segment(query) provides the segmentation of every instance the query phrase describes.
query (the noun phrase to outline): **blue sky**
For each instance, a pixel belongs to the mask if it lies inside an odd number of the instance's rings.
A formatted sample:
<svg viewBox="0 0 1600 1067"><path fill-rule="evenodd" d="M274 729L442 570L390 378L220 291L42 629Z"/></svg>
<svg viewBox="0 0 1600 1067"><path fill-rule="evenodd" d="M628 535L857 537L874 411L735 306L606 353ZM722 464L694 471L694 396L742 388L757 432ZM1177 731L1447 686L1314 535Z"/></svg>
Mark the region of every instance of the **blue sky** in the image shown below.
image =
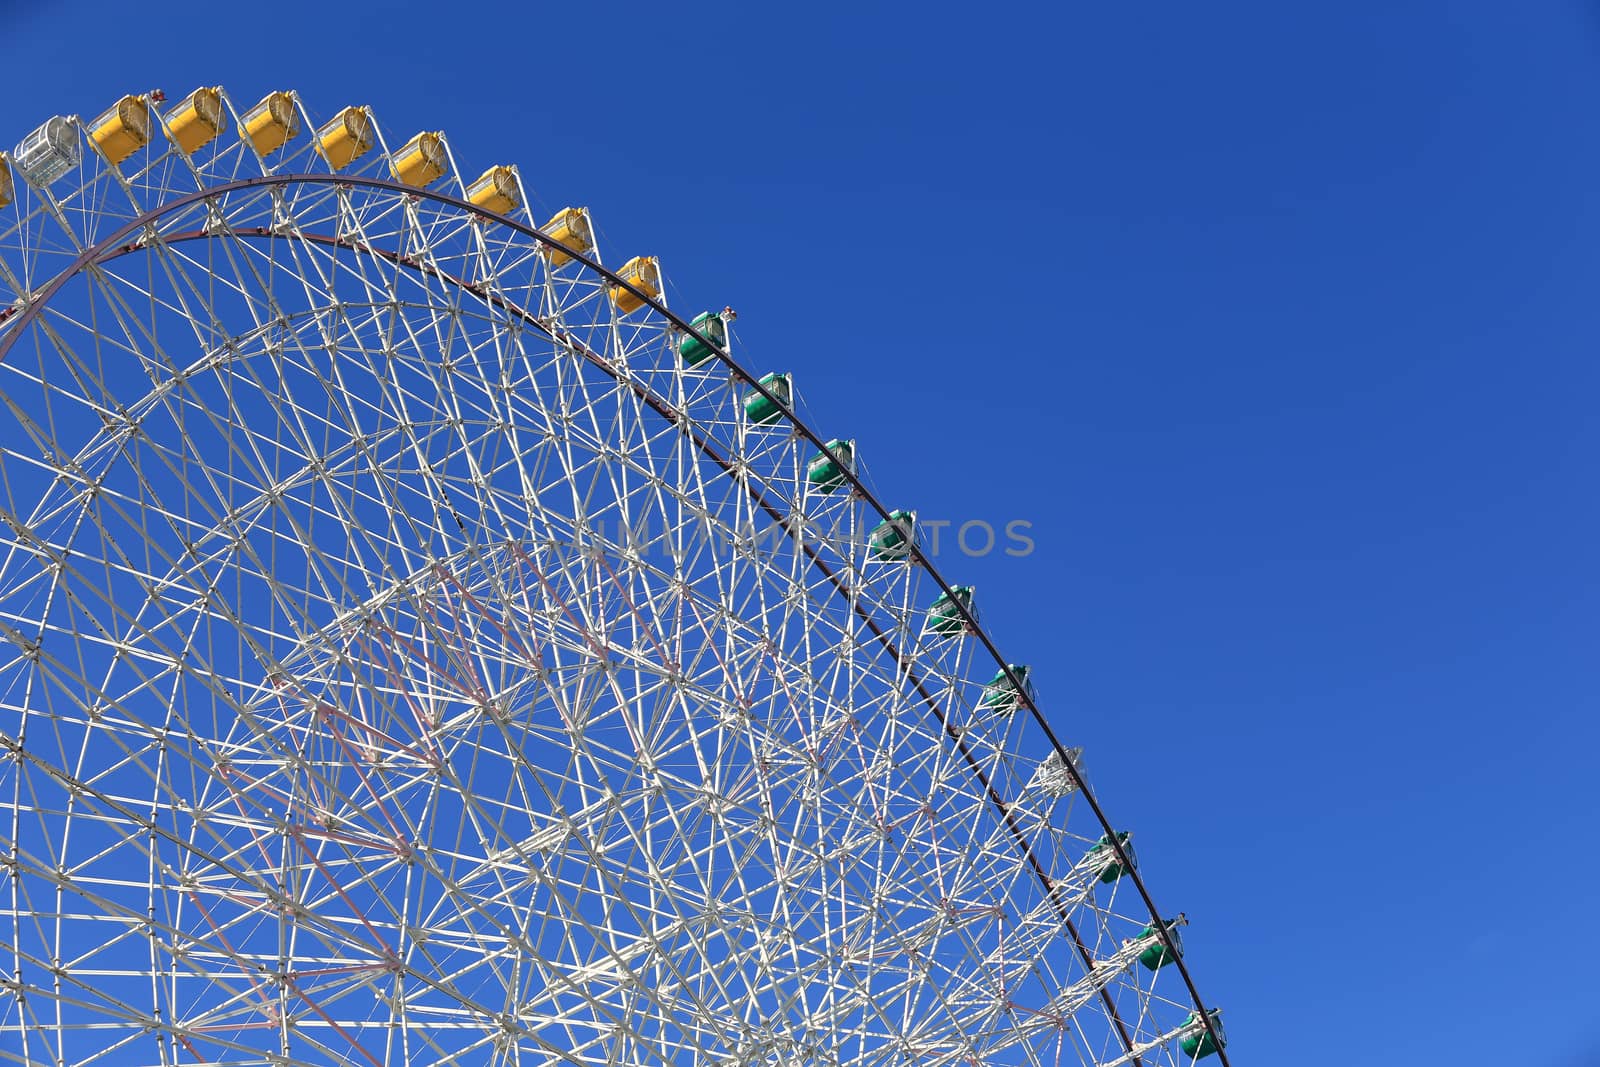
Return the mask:
<svg viewBox="0 0 1600 1067"><path fill-rule="evenodd" d="M984 616L1010 659L1034 664L1046 711L1067 743L1086 745L1090 771L1113 818L1132 829L1158 901L1193 918L1186 940L1202 991L1226 1010L1236 1063L1600 1064L1600 984L1586 958L1600 873L1595 792L1597 673L1596 337L1600 335L1600 7L1582 3L1215 4L904 6L315 4L292 1L239 14L103 4L1 5L8 145L54 112L96 113L124 92L222 83L240 100L297 87L316 114L368 102L391 136L442 127L466 171L514 161L546 207L589 204L608 260L659 253L680 311L731 304L740 311L737 356L754 370L789 369L820 432L855 438L886 503L937 518L1032 522L1031 557L940 555L947 578L978 585Z"/></svg>

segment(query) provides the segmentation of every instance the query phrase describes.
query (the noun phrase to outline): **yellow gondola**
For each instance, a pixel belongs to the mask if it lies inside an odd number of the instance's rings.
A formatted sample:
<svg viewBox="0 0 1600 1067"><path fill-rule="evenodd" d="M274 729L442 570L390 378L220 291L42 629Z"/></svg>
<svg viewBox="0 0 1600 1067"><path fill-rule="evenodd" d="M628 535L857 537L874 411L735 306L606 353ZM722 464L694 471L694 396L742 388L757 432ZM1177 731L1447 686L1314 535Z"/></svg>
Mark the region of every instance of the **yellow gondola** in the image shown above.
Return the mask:
<svg viewBox="0 0 1600 1067"><path fill-rule="evenodd" d="M317 131L318 150L334 171L341 170L368 151L374 143L374 133L370 110L360 106L351 106L344 109Z"/></svg>
<svg viewBox="0 0 1600 1067"><path fill-rule="evenodd" d="M275 92L269 94L242 118L241 136L249 141L258 155L265 156L300 134L298 115L291 96L286 92Z"/></svg>
<svg viewBox="0 0 1600 1067"><path fill-rule="evenodd" d="M637 256L628 261L618 272L619 278L645 293L651 300L660 296L661 290L659 263L655 256ZM645 305L645 300L628 289L613 285L610 289L611 300L622 313L629 313Z"/></svg>
<svg viewBox="0 0 1600 1067"><path fill-rule="evenodd" d="M487 211L506 215L520 205L520 194L513 169L508 166L495 166L484 172L467 190L468 201Z"/></svg>
<svg viewBox="0 0 1600 1067"><path fill-rule="evenodd" d="M8 161L4 155L0 153L0 210L8 206L14 201L14 185Z"/></svg>
<svg viewBox="0 0 1600 1067"><path fill-rule="evenodd" d="M586 208L569 207L562 210L545 225L544 231L561 245L579 254L587 255L593 251L594 246L592 229ZM573 257L551 248L549 254L550 267L558 267L570 261Z"/></svg>
<svg viewBox="0 0 1600 1067"><path fill-rule="evenodd" d="M124 97L94 120L90 128L90 137L97 150L113 165L119 165L140 148L149 143L151 132L151 123L148 103L143 97L130 95Z"/></svg>
<svg viewBox="0 0 1600 1067"><path fill-rule="evenodd" d="M217 137L226 127L220 87L201 87L167 113L164 120L167 136L184 155L191 155Z"/></svg>
<svg viewBox="0 0 1600 1067"><path fill-rule="evenodd" d="M398 182L417 188L425 187L444 175L448 167L448 159L441 132L422 132L413 137L391 160L391 173Z"/></svg>

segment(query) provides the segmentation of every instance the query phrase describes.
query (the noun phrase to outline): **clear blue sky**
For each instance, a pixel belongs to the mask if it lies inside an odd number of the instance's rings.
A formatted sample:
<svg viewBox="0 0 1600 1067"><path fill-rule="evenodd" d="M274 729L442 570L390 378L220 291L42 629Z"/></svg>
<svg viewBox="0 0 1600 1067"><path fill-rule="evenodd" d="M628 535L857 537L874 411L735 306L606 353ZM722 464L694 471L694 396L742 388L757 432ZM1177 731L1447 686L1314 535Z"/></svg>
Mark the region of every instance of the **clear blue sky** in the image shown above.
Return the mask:
<svg viewBox="0 0 1600 1067"><path fill-rule="evenodd" d="M466 170L515 161L546 206L590 205L611 263L639 251L661 254L679 310L733 304L746 365L791 371L821 432L856 437L885 501L937 518L1032 521L1038 549L1029 559L940 557L948 578L978 584L984 615L1010 658L1035 664L1045 708L1067 743L1086 745L1092 776L1116 821L1134 829L1158 901L1193 918L1187 941L1203 992L1226 1009L1236 1064L1600 1065L1600 979L1590 958L1598 894L1596 453L1600 443L1600 10L1586 3L1231 3L905 5L294 3L249 8L2 3L6 145L56 112L96 113L123 92L222 83L243 103L275 88L299 88L315 114L369 102L392 137L442 127Z"/></svg>

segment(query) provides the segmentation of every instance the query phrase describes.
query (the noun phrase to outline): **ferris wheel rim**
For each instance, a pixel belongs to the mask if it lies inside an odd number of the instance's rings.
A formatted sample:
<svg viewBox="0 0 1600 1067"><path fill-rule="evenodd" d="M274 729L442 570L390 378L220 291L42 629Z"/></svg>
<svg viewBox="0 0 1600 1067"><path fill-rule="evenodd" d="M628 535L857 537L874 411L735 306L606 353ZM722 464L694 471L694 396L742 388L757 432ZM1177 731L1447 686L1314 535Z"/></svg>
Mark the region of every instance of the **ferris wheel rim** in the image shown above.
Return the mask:
<svg viewBox="0 0 1600 1067"><path fill-rule="evenodd" d="M576 262L614 288L626 290L677 331L699 340L728 371L776 407L785 423L818 450L828 451L827 439L809 426L792 405L774 394L709 336L665 306L660 299L578 249L570 248L537 228L449 193L366 175L285 172L240 178L186 192L141 213L85 249L44 285L23 295L20 304L0 311L0 362L4 362L15 342L64 286L89 267L147 247L142 243L128 243L128 238L165 216L196 204L241 191L301 185L363 188L447 206L508 229ZM1073 759L992 637L913 539L906 558L931 578L1012 686L1019 706L1027 710L1105 834L1105 844L1121 864L1150 916L1155 936L1168 951L1184 983L1202 1031L1210 1035L1221 1067L1231 1067L1221 1033L1168 929L1165 919L1118 833ZM839 468L846 483L882 520L891 520L891 513L851 464ZM354 251L381 255L412 270L424 266L418 260L317 235L293 234L292 239L321 240ZM1131 1063L1138 1064L1141 1057L1110 1001L1107 988L1100 989ZM434 277L488 299L465 281L437 271ZM601 369L623 379L603 357L584 351ZM705 452L722 465L722 458L704 442L696 442ZM501 299L494 306L532 316ZM1004 801L989 788L992 802L1004 812ZM823 571L838 588L824 561L812 560ZM899 653L883 633L875 634L892 651ZM1026 841L1018 833L1017 843L1030 858ZM194 240L223 234L197 231ZM167 235L158 235L154 242L166 243ZM1077 950L1089 962L1082 943ZM669 412L652 405L665 418Z"/></svg>

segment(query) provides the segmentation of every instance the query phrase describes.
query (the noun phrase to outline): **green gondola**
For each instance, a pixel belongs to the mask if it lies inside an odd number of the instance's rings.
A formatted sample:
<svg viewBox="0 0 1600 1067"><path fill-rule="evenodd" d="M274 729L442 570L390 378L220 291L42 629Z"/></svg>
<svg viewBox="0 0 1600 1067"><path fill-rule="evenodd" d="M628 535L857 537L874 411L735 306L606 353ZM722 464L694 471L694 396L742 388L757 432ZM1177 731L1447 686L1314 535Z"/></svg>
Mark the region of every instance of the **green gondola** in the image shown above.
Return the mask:
<svg viewBox="0 0 1600 1067"><path fill-rule="evenodd" d="M767 425L778 422L782 417L784 407L792 407L792 383L788 373L771 373L760 379L759 384L771 394L771 398L752 388L745 395L743 405L748 421L755 425Z"/></svg>
<svg viewBox="0 0 1600 1067"><path fill-rule="evenodd" d="M868 543L868 555L870 559L881 561L897 561L909 558L915 539L915 513L897 510L890 513L889 518L879 523L870 533Z"/></svg>
<svg viewBox="0 0 1600 1067"><path fill-rule="evenodd" d="M974 601L974 590L972 586L952 586L950 594L941 593L929 607L927 615L927 627L931 632L942 635L950 635L962 632L966 625L957 606L964 607L975 623L978 617Z"/></svg>
<svg viewBox="0 0 1600 1067"><path fill-rule="evenodd" d="M807 470L807 479L812 488L824 493L834 492L846 484L847 474L854 474L854 441L836 439L827 443L823 451L811 458Z"/></svg>
<svg viewBox="0 0 1600 1067"><path fill-rule="evenodd" d="M1101 883L1112 884L1138 865L1130 839L1130 831L1117 832L1116 838L1127 858L1126 867L1117 857L1112 847L1110 835L1103 835L1098 842L1089 852L1089 857L1104 856L1104 864L1100 867L1098 877Z"/></svg>
<svg viewBox="0 0 1600 1067"><path fill-rule="evenodd" d="M722 317L712 312L707 311L698 315L691 321L690 325L711 340L718 349L726 349L727 343L726 325ZM697 365L713 355L714 349L692 334L685 334L679 342L678 351L685 364L691 367Z"/></svg>
<svg viewBox="0 0 1600 1067"><path fill-rule="evenodd" d="M999 714L1007 714L1023 704L1021 696L1003 668L986 684L980 704L983 709ZM1009 664L1009 670L1018 680L1029 702L1036 704L1036 692L1031 676L1031 668L1025 665Z"/></svg>
<svg viewBox="0 0 1600 1067"><path fill-rule="evenodd" d="M1182 956L1182 942L1178 927L1182 921L1181 917L1174 920L1168 920L1163 924L1172 945L1172 951L1158 937L1139 954L1139 960L1148 970L1155 971ZM1139 935L1140 939L1149 938L1156 934L1156 927L1152 924L1144 928Z"/></svg>
<svg viewBox="0 0 1600 1067"><path fill-rule="evenodd" d="M1180 1046L1185 1055L1198 1059L1214 1054L1221 1048L1225 1048L1227 1042L1222 1028L1219 1009L1211 1009L1207 1014L1215 1031L1215 1039L1210 1030L1200 1030L1181 1039ZM1199 1022L1198 1013L1191 1012L1186 1023L1193 1024Z"/></svg>

